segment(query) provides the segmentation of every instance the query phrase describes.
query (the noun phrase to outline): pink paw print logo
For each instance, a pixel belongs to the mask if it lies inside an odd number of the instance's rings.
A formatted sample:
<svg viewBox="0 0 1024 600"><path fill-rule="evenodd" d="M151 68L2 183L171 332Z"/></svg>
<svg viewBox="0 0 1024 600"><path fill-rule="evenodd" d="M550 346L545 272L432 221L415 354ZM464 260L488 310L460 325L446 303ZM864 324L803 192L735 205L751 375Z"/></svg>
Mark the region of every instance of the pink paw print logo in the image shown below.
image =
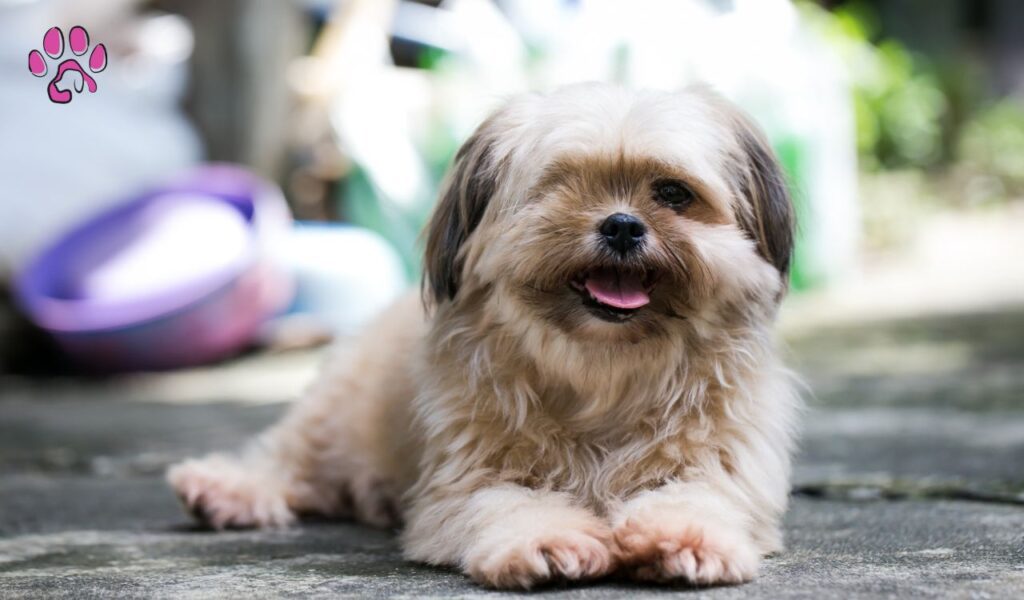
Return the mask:
<svg viewBox="0 0 1024 600"><path fill-rule="evenodd" d="M69 103L73 98L72 88L76 94L87 88L91 94L97 91L97 84L90 74L102 72L107 67L107 53L104 44L97 44L88 56L87 67L83 67L78 58L70 57L58 63L47 88L49 98L53 103L64 104ZM65 55L65 41L63 33L59 27L53 27L46 32L43 39L43 52L54 61L60 60ZM89 37L87 32L82 26L76 26L70 29L67 39L67 47L75 57L83 57L89 48ZM39 50L32 50L28 56L29 71L37 77L45 77L50 70L47 61Z"/></svg>

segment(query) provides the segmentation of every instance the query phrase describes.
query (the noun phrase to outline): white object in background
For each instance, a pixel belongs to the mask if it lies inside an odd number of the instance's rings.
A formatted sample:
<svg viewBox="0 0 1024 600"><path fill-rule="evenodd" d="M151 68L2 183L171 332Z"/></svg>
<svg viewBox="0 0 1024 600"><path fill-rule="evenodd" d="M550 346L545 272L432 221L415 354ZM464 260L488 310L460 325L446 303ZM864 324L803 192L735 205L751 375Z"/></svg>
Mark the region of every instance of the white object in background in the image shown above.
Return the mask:
<svg viewBox="0 0 1024 600"><path fill-rule="evenodd" d="M336 335L348 335L356 332L365 324L409 287L400 256L381 236L368 230L350 226L304 223L298 223L282 251L282 259L297 279L297 294L293 313L308 315L327 327Z"/></svg>
<svg viewBox="0 0 1024 600"><path fill-rule="evenodd" d="M501 0L502 5L538 48L542 57L531 72L537 88L545 90L580 81L612 81L629 87L673 90L697 81L705 82L752 113L776 145L787 149L789 162L796 162L802 188L801 239L798 268L805 284L831 279L853 270L860 238L860 217L856 194L856 147L853 114L845 68L823 41L815 38L802 24L798 12L789 0L630 0L578 0L575 13L567 11L558 19L559 27L541 27L559 13L546 2L531 0Z"/></svg>
<svg viewBox="0 0 1024 600"><path fill-rule="evenodd" d="M823 41L801 23L797 11L788 0L735 0L736 10L724 17L724 32L730 40L747 40L747 48L758 48L757 52L732 53L726 65L702 71L701 76L713 83L757 118L774 142L784 144L792 155L783 159L796 162L803 198L797 198L799 213L798 276L806 286L834 281L853 272L856 267L861 230L861 221L857 193L857 163L854 116L846 67Z"/></svg>

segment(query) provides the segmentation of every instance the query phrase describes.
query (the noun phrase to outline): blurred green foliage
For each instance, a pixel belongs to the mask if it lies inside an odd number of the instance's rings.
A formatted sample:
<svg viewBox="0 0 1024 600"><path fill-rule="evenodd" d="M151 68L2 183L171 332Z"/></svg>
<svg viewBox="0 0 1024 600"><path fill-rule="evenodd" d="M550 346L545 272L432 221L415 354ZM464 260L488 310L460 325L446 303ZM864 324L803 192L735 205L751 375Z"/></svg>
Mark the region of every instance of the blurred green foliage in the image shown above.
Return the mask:
<svg viewBox="0 0 1024 600"><path fill-rule="evenodd" d="M811 3L800 5L806 21L829 41L849 68L850 82L857 129L857 141L863 167L870 169L932 166L943 159L944 128L950 109L948 97L935 67L923 57L911 53L900 43L891 39L879 39L877 18L869 7L861 2L849 2L829 13Z"/></svg>
<svg viewBox="0 0 1024 600"><path fill-rule="evenodd" d="M867 166L895 167L910 166L930 166L942 160L943 121L948 110L948 104L936 76L929 70L924 68L898 42L884 41L870 54L871 60L860 66L860 77L855 82L853 99L857 126L857 139L861 155L873 163Z"/></svg>
<svg viewBox="0 0 1024 600"><path fill-rule="evenodd" d="M949 207L974 207L1005 204L1010 199L1024 197L1024 100L995 95L987 63L968 49L951 42L943 52L926 55L911 51L904 43L885 35L879 18L872 5L862 0L849 0L830 11L809 0L797 0L803 19L813 32L828 41L848 70L861 174L859 188L863 219L864 249L883 252L913 238L913 231L924 215Z"/></svg>
<svg viewBox="0 0 1024 600"><path fill-rule="evenodd" d="M1024 194L1024 106L1019 100L1005 99L977 112L964 127L959 139L956 155L963 167L976 173L983 173L998 180L1006 194Z"/></svg>
<svg viewBox="0 0 1024 600"><path fill-rule="evenodd" d="M810 2L799 4L806 22L829 41L848 67L856 120L858 148L863 168L869 171L937 167L958 163L982 173L1005 179L1015 188L1024 180L1024 110L1019 100L990 98L985 68L964 52L950 52L942 56L927 56L913 52L900 42L884 36L877 16L871 6L862 1L852 0L829 12Z"/></svg>

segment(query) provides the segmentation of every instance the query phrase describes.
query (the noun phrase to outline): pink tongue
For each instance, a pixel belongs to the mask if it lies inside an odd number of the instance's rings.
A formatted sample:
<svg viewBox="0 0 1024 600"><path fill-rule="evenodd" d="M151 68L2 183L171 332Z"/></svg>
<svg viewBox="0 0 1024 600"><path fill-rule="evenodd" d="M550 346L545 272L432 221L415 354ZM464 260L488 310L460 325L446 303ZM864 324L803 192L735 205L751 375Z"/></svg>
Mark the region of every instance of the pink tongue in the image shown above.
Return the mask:
<svg viewBox="0 0 1024 600"><path fill-rule="evenodd" d="M645 288L640 274L619 272L613 269L598 269L589 274L585 282L585 287L596 300L603 304L621 309L634 309L642 307L651 301Z"/></svg>

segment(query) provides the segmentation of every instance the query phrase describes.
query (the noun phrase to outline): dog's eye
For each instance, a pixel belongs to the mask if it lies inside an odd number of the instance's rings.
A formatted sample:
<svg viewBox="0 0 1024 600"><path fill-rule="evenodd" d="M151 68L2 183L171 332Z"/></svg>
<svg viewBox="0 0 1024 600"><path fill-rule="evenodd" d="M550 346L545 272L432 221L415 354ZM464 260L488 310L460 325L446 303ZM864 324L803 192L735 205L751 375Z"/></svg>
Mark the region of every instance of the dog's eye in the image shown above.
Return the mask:
<svg viewBox="0 0 1024 600"><path fill-rule="evenodd" d="M695 193L685 184L676 180L661 180L654 183L654 192L657 199L662 202L674 208L678 208L686 206L695 199Z"/></svg>

